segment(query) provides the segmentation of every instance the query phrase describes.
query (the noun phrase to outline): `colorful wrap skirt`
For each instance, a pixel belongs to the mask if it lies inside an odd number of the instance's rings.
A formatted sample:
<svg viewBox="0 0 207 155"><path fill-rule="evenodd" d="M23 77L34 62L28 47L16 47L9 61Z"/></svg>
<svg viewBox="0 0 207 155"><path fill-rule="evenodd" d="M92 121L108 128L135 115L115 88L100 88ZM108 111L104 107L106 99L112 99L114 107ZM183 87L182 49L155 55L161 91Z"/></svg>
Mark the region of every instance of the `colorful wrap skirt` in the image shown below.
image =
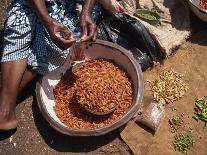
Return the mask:
<svg viewBox="0 0 207 155"><path fill-rule="evenodd" d="M63 65L67 57L69 50L62 50L57 47L52 41L49 36L46 30L38 18L35 12L27 0L13 0L7 11L7 19L5 23L4 40L2 62L14 61L16 60L27 59L28 65L39 74L45 74L56 69L60 66ZM46 5L49 15L61 23L72 31L72 33L80 33L81 30L79 24L79 17L77 13L75 8L76 2L75 0L45 0ZM100 13L100 8L97 4L93 10L93 17L97 18L99 11Z"/></svg>

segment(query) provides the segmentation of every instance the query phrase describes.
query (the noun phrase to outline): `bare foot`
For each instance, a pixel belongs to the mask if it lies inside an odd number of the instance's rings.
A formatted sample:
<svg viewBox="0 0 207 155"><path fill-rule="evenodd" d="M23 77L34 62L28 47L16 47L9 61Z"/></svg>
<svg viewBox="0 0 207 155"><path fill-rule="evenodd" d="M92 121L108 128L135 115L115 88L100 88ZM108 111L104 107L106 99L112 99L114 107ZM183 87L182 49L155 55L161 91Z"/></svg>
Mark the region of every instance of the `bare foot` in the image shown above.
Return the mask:
<svg viewBox="0 0 207 155"><path fill-rule="evenodd" d="M11 130L16 128L17 126L17 122L18 124L15 114L15 103L12 103L15 101L11 101L11 103L7 97L7 100L6 100L2 98L1 99L3 100L0 100L0 130Z"/></svg>
<svg viewBox="0 0 207 155"><path fill-rule="evenodd" d="M0 112L0 130L11 130L17 128L17 123L18 125L17 118L16 120L15 114L7 114Z"/></svg>

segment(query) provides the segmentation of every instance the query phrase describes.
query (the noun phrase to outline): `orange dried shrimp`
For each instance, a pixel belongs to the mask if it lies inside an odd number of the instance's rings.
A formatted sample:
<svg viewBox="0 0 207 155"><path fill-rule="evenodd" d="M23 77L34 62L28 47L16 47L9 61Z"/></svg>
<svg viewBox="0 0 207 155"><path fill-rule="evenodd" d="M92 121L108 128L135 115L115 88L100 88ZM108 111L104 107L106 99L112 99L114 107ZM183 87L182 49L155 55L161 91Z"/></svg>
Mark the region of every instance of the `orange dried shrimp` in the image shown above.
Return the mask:
<svg viewBox="0 0 207 155"><path fill-rule="evenodd" d="M76 70L74 74L67 72L60 81L57 85L54 90L55 100L56 104L54 108L56 114L61 121L67 126L71 128L85 129L94 128L99 128L104 126L110 124L119 119L125 114L132 103L133 96L132 87L130 82L125 72L111 62L106 60L100 59L92 59L85 62L81 67ZM116 104L116 109L113 114L105 116L95 116L87 112L83 107L83 105L91 109L99 111L106 111Z"/></svg>
<svg viewBox="0 0 207 155"><path fill-rule="evenodd" d="M207 0L200 0L200 5L203 9L207 9Z"/></svg>

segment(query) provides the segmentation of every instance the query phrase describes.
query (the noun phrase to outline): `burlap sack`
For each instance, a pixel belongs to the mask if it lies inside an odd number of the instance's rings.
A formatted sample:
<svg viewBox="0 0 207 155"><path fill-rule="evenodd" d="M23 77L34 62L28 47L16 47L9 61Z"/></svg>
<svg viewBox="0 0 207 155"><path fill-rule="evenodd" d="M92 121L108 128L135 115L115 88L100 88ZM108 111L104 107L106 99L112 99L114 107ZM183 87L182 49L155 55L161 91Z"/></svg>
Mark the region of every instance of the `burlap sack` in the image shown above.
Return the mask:
<svg viewBox="0 0 207 155"><path fill-rule="evenodd" d="M181 0L122 0L120 3L124 8L127 14L129 14L133 17L142 22L157 42L161 49L166 55L170 55L176 47L182 44L190 36L191 30L190 23L189 10L185 1ZM163 13L160 14L161 18L161 26L154 26L147 23L134 16L133 15L136 9L139 8L146 8L151 9L156 7L159 8ZM111 2L115 0L106 0L109 2L106 4L114 5L116 5ZM106 6L109 8L111 7Z"/></svg>

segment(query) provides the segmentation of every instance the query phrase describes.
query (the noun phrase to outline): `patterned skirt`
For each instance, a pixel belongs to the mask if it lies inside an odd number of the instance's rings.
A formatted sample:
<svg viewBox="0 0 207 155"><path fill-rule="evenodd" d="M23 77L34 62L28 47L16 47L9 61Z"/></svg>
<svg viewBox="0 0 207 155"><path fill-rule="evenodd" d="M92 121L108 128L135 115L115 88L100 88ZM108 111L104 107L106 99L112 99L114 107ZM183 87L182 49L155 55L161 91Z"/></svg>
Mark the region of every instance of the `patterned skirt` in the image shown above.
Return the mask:
<svg viewBox="0 0 207 155"><path fill-rule="evenodd" d="M4 47L3 51L2 62L13 61L23 59L28 59L28 65L39 74L46 74L46 73L54 70L60 66L63 65L67 57L69 49L64 51L58 48L51 40L48 33L44 27L41 23L36 14L27 0L13 0L7 11L7 19L5 23L4 40ZM45 0L46 5L49 15L70 29L72 33L76 33L80 32L79 19L75 7L75 0ZM98 5L96 5L93 10L93 17L96 18L100 9Z"/></svg>

